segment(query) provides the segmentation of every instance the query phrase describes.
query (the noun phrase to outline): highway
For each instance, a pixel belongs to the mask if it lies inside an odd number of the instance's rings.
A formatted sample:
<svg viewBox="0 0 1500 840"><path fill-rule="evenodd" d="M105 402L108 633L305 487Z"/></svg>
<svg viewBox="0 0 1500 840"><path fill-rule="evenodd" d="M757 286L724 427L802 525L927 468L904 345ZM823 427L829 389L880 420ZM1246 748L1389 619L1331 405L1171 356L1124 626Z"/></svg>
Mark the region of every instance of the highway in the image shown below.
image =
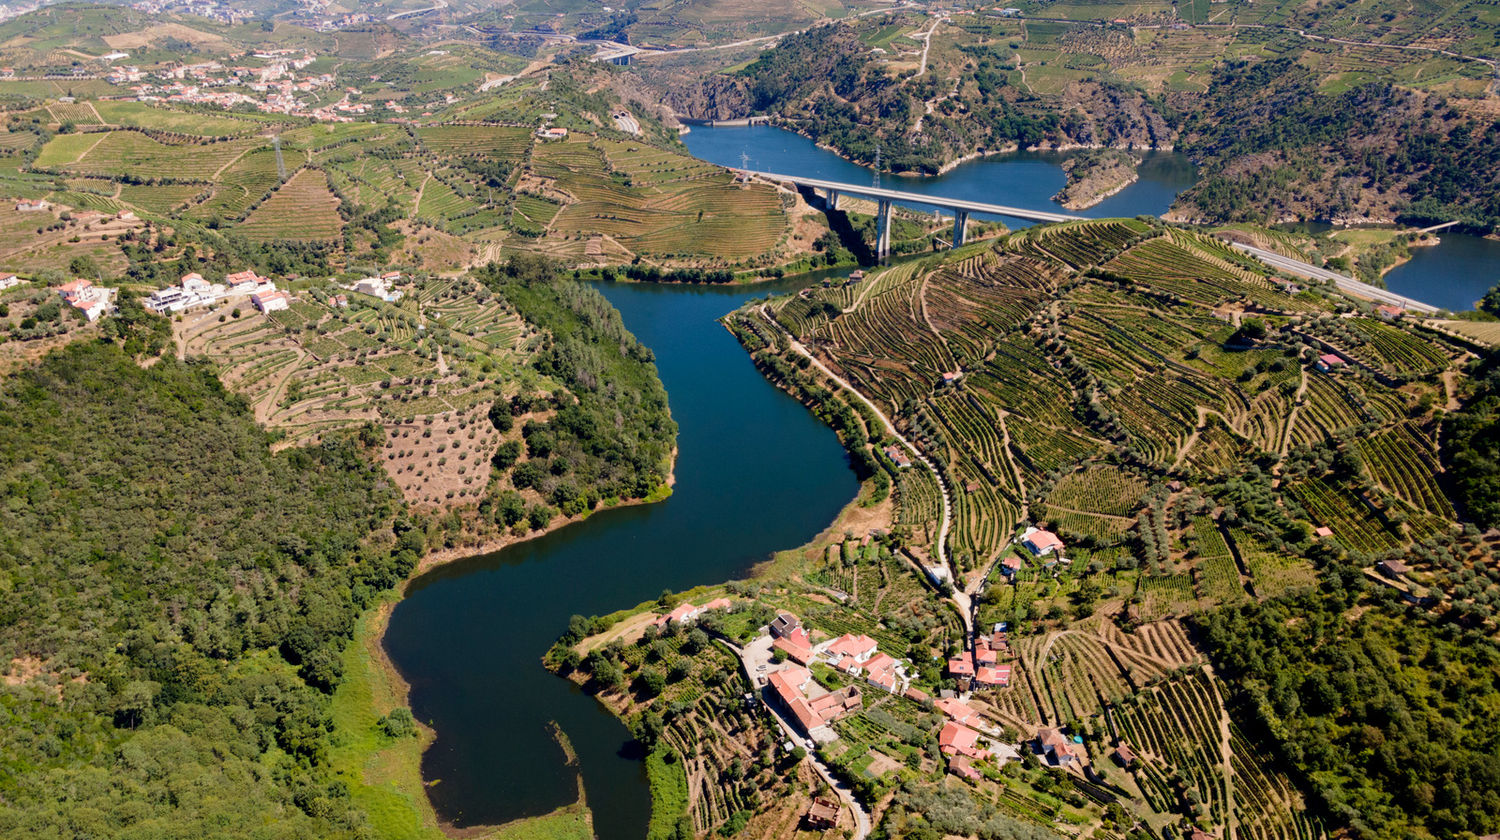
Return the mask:
<svg viewBox="0 0 1500 840"><path fill-rule="evenodd" d="M750 170L748 174L770 180L799 185L817 189L831 190L840 194L900 202L904 204L917 204L970 213L978 213L1045 222L1077 221L1086 218L1080 216L924 194L832 181Z"/></svg>
<svg viewBox="0 0 1500 840"><path fill-rule="evenodd" d="M1278 254L1274 252L1239 243L1231 242L1233 248L1255 257L1272 268L1309 279L1334 282L1342 291L1361 297L1406 308L1410 311L1433 315L1438 309L1426 303L1381 289L1350 277Z"/></svg>

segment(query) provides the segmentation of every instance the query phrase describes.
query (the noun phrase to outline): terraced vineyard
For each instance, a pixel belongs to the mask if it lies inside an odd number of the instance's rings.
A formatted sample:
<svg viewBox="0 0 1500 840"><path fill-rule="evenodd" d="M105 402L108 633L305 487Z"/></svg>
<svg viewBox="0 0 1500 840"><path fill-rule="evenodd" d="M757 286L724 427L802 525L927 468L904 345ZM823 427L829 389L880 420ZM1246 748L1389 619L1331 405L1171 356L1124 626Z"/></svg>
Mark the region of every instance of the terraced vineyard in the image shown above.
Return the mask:
<svg viewBox="0 0 1500 840"><path fill-rule="evenodd" d="M324 240L338 237L343 227L343 220L339 214L339 199L330 192L327 178L321 170L303 169L291 178L254 211L238 229L244 236L262 241L281 240Z"/></svg>
<svg viewBox="0 0 1500 840"><path fill-rule="evenodd" d="M934 463L954 492L947 554L955 578L984 571L981 617L1023 623L1105 609L1148 622L1307 587L1316 577L1294 548L1273 546L1241 527L1245 512L1222 497L1225 482L1244 475L1281 500L1308 533L1323 527L1347 550L1377 554L1449 529L1456 514L1441 485L1430 404L1447 393L1432 374L1458 364L1463 352L1399 322L1386 323L1335 299L1288 292L1218 240L1158 223L1107 220L1033 227L998 243L879 270L859 284L809 290L735 313L728 321L757 358L789 353L777 330L784 329L837 375L875 403ZM931 555L935 487L917 465L894 474L894 522ZM1051 528L1080 559L1034 562L1024 555L1009 590L992 566L1025 524ZM1315 359L1334 341L1365 349L1376 376L1353 367L1319 370ZM1333 480L1311 452L1355 452L1367 475L1364 484ZM1259 512L1258 533L1285 533L1288 521ZM1294 460L1296 477L1273 486L1269 475ZM1243 552L1237 554L1225 534L1234 527ZM1260 323L1254 338L1242 338L1252 321Z"/></svg>
<svg viewBox="0 0 1500 840"><path fill-rule="evenodd" d="M282 238L307 242L333 242L342 238L341 203L350 218L388 207L407 220L396 235L424 243L443 238L449 247L426 249L434 267L456 268L518 251L536 252L580 266L633 261L639 256L667 269L758 271L803 260L818 232L793 237L789 212L796 202L767 184L737 184L726 170L644 139L627 141L589 134L586 121L563 142L540 142L534 133L542 112L561 107L536 78L512 85L482 113L454 112L460 123L407 124L366 122L302 124L254 115L205 114L137 102L96 101L53 102L32 112L40 121L101 129L47 135L31 164L15 154L16 167L0 170L0 193L16 197L45 197L62 204L111 213L130 210L151 221L183 228L228 230L262 241ZM38 134L7 131L0 135L0 152L41 144ZM278 138L282 165L292 178L281 185L272 137ZM347 240L357 251L363 240Z"/></svg>

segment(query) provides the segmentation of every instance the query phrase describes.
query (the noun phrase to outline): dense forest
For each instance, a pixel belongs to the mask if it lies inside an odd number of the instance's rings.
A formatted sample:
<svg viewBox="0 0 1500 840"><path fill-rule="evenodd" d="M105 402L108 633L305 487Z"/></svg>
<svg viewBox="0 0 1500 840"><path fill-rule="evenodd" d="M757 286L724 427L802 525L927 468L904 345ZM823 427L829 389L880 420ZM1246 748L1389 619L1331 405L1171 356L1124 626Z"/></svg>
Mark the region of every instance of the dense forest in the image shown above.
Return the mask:
<svg viewBox="0 0 1500 840"><path fill-rule="evenodd" d="M340 680L340 655L358 615L378 593L405 578L423 549L422 533L399 516L399 500L362 450L379 436L335 436L319 447L275 453L241 401L224 390L208 366L163 358L145 370L112 343L80 342L62 348L0 386L0 479L7 502L0 510L0 648L9 671L0 698L0 835L33 837L342 836L359 827L343 786L324 767L329 734L325 693Z"/></svg>
<svg viewBox="0 0 1500 840"><path fill-rule="evenodd" d="M506 263L478 270L476 278L507 299L527 321L546 332L545 344L532 363L537 370L566 386L549 420L528 422L523 429L527 459L512 469L512 482L518 487L533 487L564 513L575 514L596 506L602 499L644 498L667 482L677 430L669 411L666 392L657 375L652 352L627 331L617 311L595 289L571 280L558 279L554 265L538 257L516 256Z"/></svg>
<svg viewBox="0 0 1500 840"><path fill-rule="evenodd" d="M1449 474L1457 499L1470 519L1483 528L1500 527L1500 353L1492 353L1488 358L1474 365L1475 393L1463 410L1455 413L1444 427L1444 451Z"/></svg>
<svg viewBox="0 0 1500 840"><path fill-rule="evenodd" d="M1426 615L1402 604L1384 588L1359 606L1355 588L1327 588L1297 598L1226 609L1194 620L1220 673L1235 688L1238 704L1289 766L1298 769L1321 810L1360 838L1453 837L1489 834L1500 828L1500 719L1493 713L1500 701L1500 649L1480 633L1432 623Z"/></svg>
<svg viewBox="0 0 1500 840"><path fill-rule="evenodd" d="M1202 179L1178 199L1185 212L1216 220L1258 220L1293 215L1321 218L1394 216L1414 221L1460 219L1483 229L1500 224L1500 195L1494 188L1500 177L1500 123L1467 117L1439 98L1373 82L1336 94L1320 93L1318 77L1292 57L1258 62L1229 62L1217 69L1207 95L1189 111L1178 147L1204 165Z"/></svg>

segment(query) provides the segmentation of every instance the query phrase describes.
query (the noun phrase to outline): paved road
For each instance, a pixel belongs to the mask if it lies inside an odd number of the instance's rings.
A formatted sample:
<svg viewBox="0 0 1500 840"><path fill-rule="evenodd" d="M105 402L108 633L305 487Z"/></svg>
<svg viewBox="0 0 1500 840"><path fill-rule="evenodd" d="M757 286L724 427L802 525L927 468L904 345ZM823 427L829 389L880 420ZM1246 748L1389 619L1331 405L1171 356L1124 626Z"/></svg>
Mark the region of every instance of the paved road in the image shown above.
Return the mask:
<svg viewBox="0 0 1500 840"><path fill-rule="evenodd" d="M613 119L616 125L620 130L633 135L641 135L641 129L638 120L631 114L627 112L618 112L613 115Z"/></svg>
<svg viewBox="0 0 1500 840"><path fill-rule="evenodd" d="M1231 246L1260 260L1272 268L1306 278L1333 282L1342 290L1358 296L1403 307L1414 312L1433 314L1437 312L1437 308L1417 300L1366 284L1353 278L1269 251L1240 243L1230 242Z"/></svg>

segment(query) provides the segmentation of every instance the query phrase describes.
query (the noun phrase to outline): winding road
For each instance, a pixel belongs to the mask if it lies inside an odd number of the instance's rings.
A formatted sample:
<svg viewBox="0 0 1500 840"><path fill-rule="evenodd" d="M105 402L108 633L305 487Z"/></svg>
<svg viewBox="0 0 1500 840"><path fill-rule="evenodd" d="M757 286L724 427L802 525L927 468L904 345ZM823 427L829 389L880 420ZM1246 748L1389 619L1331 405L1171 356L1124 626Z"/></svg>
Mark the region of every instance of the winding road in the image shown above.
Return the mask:
<svg viewBox="0 0 1500 840"><path fill-rule="evenodd" d="M924 454L898 431L888 416L875 404L811 353L775 319L769 310L769 304L762 304L761 315L788 339L790 347L840 387L848 392L870 409L880 422L885 431L914 456L934 477L940 489L941 503L941 518L936 548L939 561L952 577L953 586L950 598L960 611L967 637L973 636L973 612L970 598L960 585L956 570L949 560L946 549L952 518L952 504L949 486L942 474Z"/></svg>

